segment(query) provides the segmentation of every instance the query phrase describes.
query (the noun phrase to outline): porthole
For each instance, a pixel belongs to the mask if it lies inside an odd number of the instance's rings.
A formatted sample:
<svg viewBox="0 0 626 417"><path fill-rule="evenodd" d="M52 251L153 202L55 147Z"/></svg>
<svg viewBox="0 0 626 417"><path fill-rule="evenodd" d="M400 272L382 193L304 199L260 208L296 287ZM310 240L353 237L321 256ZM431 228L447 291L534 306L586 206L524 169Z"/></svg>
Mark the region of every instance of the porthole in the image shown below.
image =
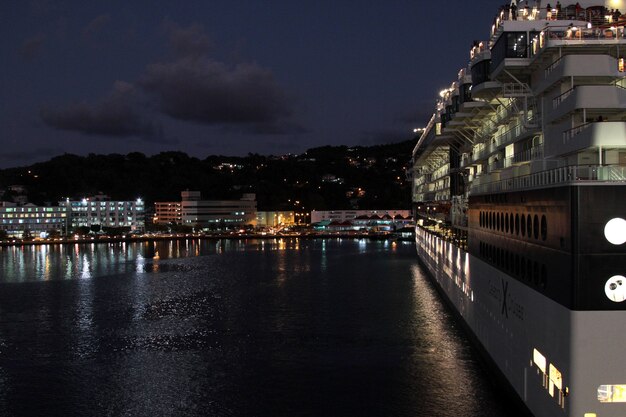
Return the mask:
<svg viewBox="0 0 626 417"><path fill-rule="evenodd" d="M483 221L482 212L479 211L479 227L482 227Z"/></svg>
<svg viewBox="0 0 626 417"><path fill-rule="evenodd" d="M513 234L514 232L514 217L512 213L510 213L509 216L510 229L510 233Z"/></svg>
<svg viewBox="0 0 626 417"><path fill-rule="evenodd" d="M506 233L509 233L509 218L507 214L505 214L505 229Z"/></svg>
<svg viewBox="0 0 626 417"><path fill-rule="evenodd" d="M527 237L530 239L532 236L532 219L530 214L528 214L526 219L527 219L526 223L527 229Z"/></svg>
<svg viewBox="0 0 626 417"><path fill-rule="evenodd" d="M525 236L526 226L526 218L523 214L521 217L521 234L523 238Z"/></svg>
<svg viewBox="0 0 626 417"><path fill-rule="evenodd" d="M520 226L519 214L515 214L515 233L518 237L519 236Z"/></svg>
<svg viewBox="0 0 626 417"><path fill-rule="evenodd" d="M542 215L541 222L541 237L544 242L547 238L547 220L545 215Z"/></svg>
<svg viewBox="0 0 626 417"><path fill-rule="evenodd" d="M504 232L504 217L502 213L499 214L500 222L500 231Z"/></svg>
<svg viewBox="0 0 626 417"><path fill-rule="evenodd" d="M495 228L498 232L500 229L499 214L497 213L495 213Z"/></svg>
<svg viewBox="0 0 626 417"><path fill-rule="evenodd" d="M620 275L616 275L607 280L605 287L605 294L611 301L616 302L622 302L626 300L626 277Z"/></svg>
<svg viewBox="0 0 626 417"><path fill-rule="evenodd" d="M539 220L538 215L534 215L533 226L534 238L537 239L539 238Z"/></svg>

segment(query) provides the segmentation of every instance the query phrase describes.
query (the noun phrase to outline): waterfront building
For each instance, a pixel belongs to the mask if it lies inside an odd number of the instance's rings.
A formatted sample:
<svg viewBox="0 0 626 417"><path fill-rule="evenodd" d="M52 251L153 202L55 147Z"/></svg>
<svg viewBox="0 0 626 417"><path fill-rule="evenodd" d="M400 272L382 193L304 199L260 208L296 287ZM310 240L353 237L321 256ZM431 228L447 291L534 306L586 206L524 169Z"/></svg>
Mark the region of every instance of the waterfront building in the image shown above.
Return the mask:
<svg viewBox="0 0 626 417"><path fill-rule="evenodd" d="M256 225L257 215L256 196L252 193L243 194L242 198L238 200L202 200L200 191L187 191L181 192L182 202L181 200L182 224L200 228L211 227L227 228L234 227L239 227L249 225Z"/></svg>
<svg viewBox="0 0 626 417"><path fill-rule="evenodd" d="M388 210L328 210L324 211L320 210L315 210L311 211L311 223L318 223L326 220L342 222L346 221L350 221L360 216L366 216L370 217L375 215L381 217L387 215L395 219L399 214L403 219L407 218L411 218L412 214L410 210L401 210L392 209Z"/></svg>
<svg viewBox="0 0 626 417"><path fill-rule="evenodd" d="M333 211L315 211L311 212L311 218L317 220L311 222L316 230L341 231L365 231L384 232L397 230L405 227L415 225L410 210L335 210Z"/></svg>
<svg viewBox="0 0 626 417"><path fill-rule="evenodd" d="M6 232L8 236L15 237L23 237L28 234L32 237L46 237L50 232L55 231L62 232L65 226L67 210L65 206L38 206L28 203L24 205L20 205L10 202L0 202L0 230Z"/></svg>
<svg viewBox="0 0 626 417"><path fill-rule="evenodd" d="M626 57L625 18L609 11L622 1L579 0L542 14L504 7L495 18L488 41L473 43L468 65L459 71L456 80L441 92L434 113L413 149L413 203L418 222L416 229L416 250L431 279L463 321L481 350L531 413L538 417L626 417L626 362L622 351L626 343L626 74L623 62Z"/></svg>
<svg viewBox="0 0 626 417"><path fill-rule="evenodd" d="M295 224L295 215L293 211L258 211L256 218L256 227L272 227L291 226Z"/></svg>
<svg viewBox="0 0 626 417"><path fill-rule="evenodd" d="M139 198L131 201L111 201L108 196L101 194L80 200L68 200L59 202L59 206L66 206L70 211L70 222L69 227L89 227L96 226L114 228L128 228L132 231L138 231L143 230L145 225L144 212L144 204L143 200Z"/></svg>
<svg viewBox="0 0 626 417"><path fill-rule="evenodd" d="M182 205L180 201L176 202L154 202L155 211L153 219L153 223L156 224L168 225L169 224L182 224Z"/></svg>

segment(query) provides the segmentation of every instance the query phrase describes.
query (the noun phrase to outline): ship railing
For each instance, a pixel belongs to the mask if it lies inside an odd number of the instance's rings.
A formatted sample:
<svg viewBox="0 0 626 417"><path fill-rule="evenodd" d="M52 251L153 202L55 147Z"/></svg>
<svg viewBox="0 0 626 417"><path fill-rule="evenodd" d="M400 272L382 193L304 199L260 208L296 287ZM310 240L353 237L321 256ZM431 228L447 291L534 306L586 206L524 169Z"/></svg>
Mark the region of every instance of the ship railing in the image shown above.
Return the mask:
<svg viewBox="0 0 626 417"><path fill-rule="evenodd" d="M430 180L436 180L441 178L449 174L450 170L450 166L448 162L435 170L432 174L432 179Z"/></svg>
<svg viewBox="0 0 626 417"><path fill-rule="evenodd" d="M473 195L494 193L539 188L543 188L567 184L578 184L600 182L626 182L626 166L608 166L586 165L584 166L568 166L539 172L523 176L502 180L479 184L472 183L470 194Z"/></svg>
<svg viewBox="0 0 626 417"><path fill-rule="evenodd" d="M572 138L588 128L594 123L590 122L589 123L585 123L570 129L563 131L562 137L563 141L563 144L567 144Z"/></svg>
<svg viewBox="0 0 626 417"><path fill-rule="evenodd" d="M543 148L540 146L535 146L535 147L516 153L506 159L510 160L511 164L520 163L543 158Z"/></svg>
<svg viewBox="0 0 626 417"><path fill-rule="evenodd" d="M552 41L566 42L568 44L583 44L589 41L595 41L616 40L625 39L624 21L621 20L613 26L604 28L596 27L589 28L585 26L576 26L570 25L562 27L558 27L546 28L540 33L539 37L531 42L530 48L530 57L540 54ZM558 60L546 69L546 77L554 68L549 68L558 64Z"/></svg>
<svg viewBox="0 0 626 417"><path fill-rule="evenodd" d="M576 87L573 87L556 97L552 100L553 109L555 109L566 99L574 92L575 88Z"/></svg>
<svg viewBox="0 0 626 417"><path fill-rule="evenodd" d="M518 123L509 129L493 137L490 142L484 144L482 149L473 151L469 158L469 162L474 162L480 160L489 155L497 151L498 148L508 145L514 142L523 134L529 131L536 124L540 122L540 119L537 115L536 117L532 117L527 120L528 125Z"/></svg>
<svg viewBox="0 0 626 417"><path fill-rule="evenodd" d="M527 83L519 83L513 82L515 83L503 83L503 96L508 98L521 97L527 97L532 95L532 91Z"/></svg>
<svg viewBox="0 0 626 417"><path fill-rule="evenodd" d="M508 166L510 166L510 162L508 165L507 163L507 159L500 160L496 160L489 164L488 167L488 171L491 172L493 171L502 169Z"/></svg>
<svg viewBox="0 0 626 417"><path fill-rule="evenodd" d="M546 79L549 76L551 72L559 66L559 64L563 62L563 57L565 56L561 56L551 64L544 70L544 75Z"/></svg>
<svg viewBox="0 0 626 417"><path fill-rule="evenodd" d="M430 181L430 174L424 174L414 180L414 186L419 186L425 184L425 183Z"/></svg>

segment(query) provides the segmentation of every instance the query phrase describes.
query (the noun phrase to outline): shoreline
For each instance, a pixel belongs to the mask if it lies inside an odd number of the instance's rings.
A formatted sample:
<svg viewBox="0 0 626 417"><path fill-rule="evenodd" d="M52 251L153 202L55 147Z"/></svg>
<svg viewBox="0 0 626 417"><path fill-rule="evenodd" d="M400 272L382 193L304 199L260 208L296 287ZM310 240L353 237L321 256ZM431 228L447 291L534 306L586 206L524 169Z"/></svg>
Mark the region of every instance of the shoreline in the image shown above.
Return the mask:
<svg viewBox="0 0 626 417"><path fill-rule="evenodd" d="M180 240L194 239L203 240L217 240L260 239L265 240L290 238L311 239L345 238L358 239L381 240L406 241L414 241L413 236L408 238L393 234L343 233L340 232L336 233L296 233L276 235L250 233L232 234L179 234L148 236L116 237L94 237L74 239L37 240L27 241L18 240L4 241L0 241L0 247L23 246L59 245L76 244L96 244L157 241Z"/></svg>

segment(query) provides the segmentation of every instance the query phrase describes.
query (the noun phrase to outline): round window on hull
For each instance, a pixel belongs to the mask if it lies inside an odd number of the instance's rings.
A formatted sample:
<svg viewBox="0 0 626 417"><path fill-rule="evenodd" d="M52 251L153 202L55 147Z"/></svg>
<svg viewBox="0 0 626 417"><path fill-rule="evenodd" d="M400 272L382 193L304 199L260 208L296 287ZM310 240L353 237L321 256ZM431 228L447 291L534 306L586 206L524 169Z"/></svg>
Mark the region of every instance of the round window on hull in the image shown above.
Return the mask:
<svg viewBox="0 0 626 417"><path fill-rule="evenodd" d="M616 302L622 302L626 300L626 277L620 275L616 275L607 280L605 287L605 294L611 301Z"/></svg>

